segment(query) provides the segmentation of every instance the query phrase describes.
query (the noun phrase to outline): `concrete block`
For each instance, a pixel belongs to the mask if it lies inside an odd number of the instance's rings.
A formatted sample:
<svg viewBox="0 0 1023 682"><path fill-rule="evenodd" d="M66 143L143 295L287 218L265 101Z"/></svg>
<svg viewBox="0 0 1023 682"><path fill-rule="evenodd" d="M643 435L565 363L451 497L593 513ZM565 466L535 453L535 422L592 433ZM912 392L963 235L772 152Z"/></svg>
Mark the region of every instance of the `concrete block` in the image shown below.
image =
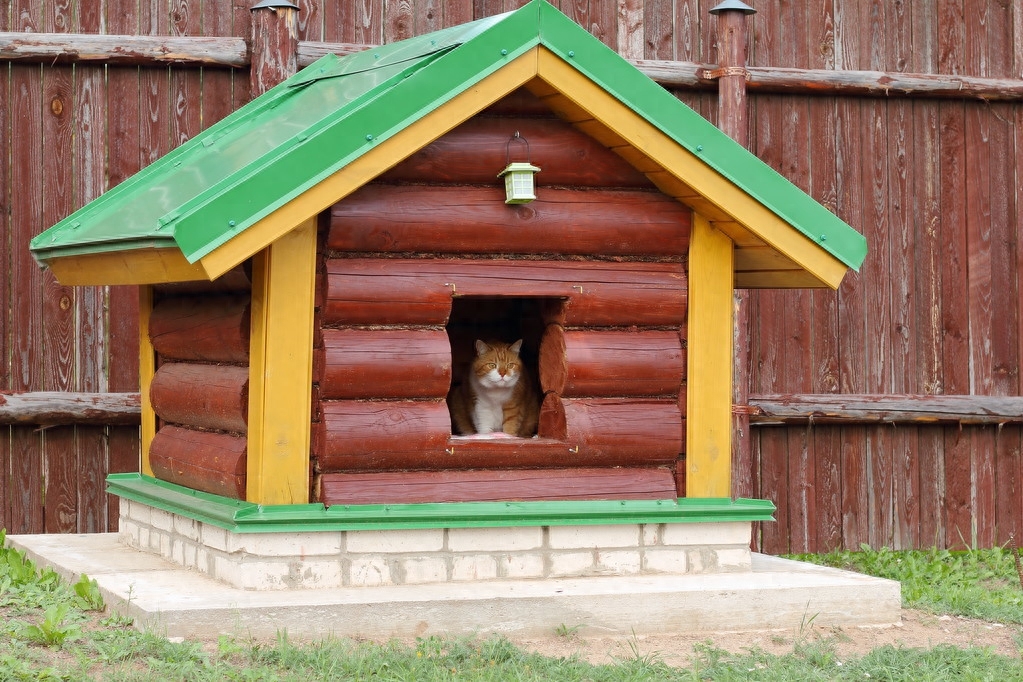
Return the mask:
<svg viewBox="0 0 1023 682"><path fill-rule="evenodd" d="M340 556L342 540L342 532L321 532L269 533L248 534L227 532L226 539L227 551L233 553L238 552L261 557L295 557L301 559L313 556Z"/></svg>
<svg viewBox="0 0 1023 682"><path fill-rule="evenodd" d="M153 507L140 503L122 499L121 510L127 517L142 525L150 525L151 521L151 514Z"/></svg>
<svg viewBox="0 0 1023 682"><path fill-rule="evenodd" d="M643 571L648 573L685 574L687 570L687 558L684 550L673 548L648 548L644 549L643 562Z"/></svg>
<svg viewBox="0 0 1023 682"><path fill-rule="evenodd" d="M550 526L547 545L552 549L602 548L613 547L638 547L640 538L639 526L630 524L623 525L565 526Z"/></svg>
<svg viewBox="0 0 1023 682"><path fill-rule="evenodd" d="M196 553L194 567L198 572L205 574L210 574L212 570L212 556L210 551L203 545L199 545L196 549Z"/></svg>
<svg viewBox="0 0 1023 682"><path fill-rule="evenodd" d="M716 548L718 569L725 571L747 571L751 570L751 552L748 547L737 547L733 548Z"/></svg>
<svg viewBox="0 0 1023 682"><path fill-rule="evenodd" d="M452 569L451 580L456 581L466 581L494 579L498 577L498 563L494 556L488 555L464 555L455 557L452 561Z"/></svg>
<svg viewBox="0 0 1023 682"><path fill-rule="evenodd" d="M642 566L641 555L638 550L623 550L621 551L600 551L596 553L596 568L601 574L612 575L634 575L640 573Z"/></svg>
<svg viewBox="0 0 1023 682"><path fill-rule="evenodd" d="M119 526L118 537L119 541L131 547L138 547L139 525L134 521L126 517L122 517L119 522Z"/></svg>
<svg viewBox="0 0 1023 682"><path fill-rule="evenodd" d="M515 579L533 579L540 578L545 575L544 560L543 556L539 554L512 554L499 557L497 561L500 577Z"/></svg>
<svg viewBox="0 0 1023 682"><path fill-rule="evenodd" d="M351 560L348 569L348 585L355 587L369 587L393 584L389 567L386 561L378 557L361 557Z"/></svg>
<svg viewBox="0 0 1023 682"><path fill-rule="evenodd" d="M192 519L178 515L173 515L173 531L180 536L193 542L198 542L200 539L200 523Z"/></svg>
<svg viewBox="0 0 1023 682"><path fill-rule="evenodd" d="M661 528L664 524L642 524L640 527L642 544L646 547L654 546L660 543Z"/></svg>
<svg viewBox="0 0 1023 682"><path fill-rule="evenodd" d="M592 574L594 567L594 556L592 552L560 552L550 554L548 576L553 577L578 576Z"/></svg>
<svg viewBox="0 0 1023 682"><path fill-rule="evenodd" d="M496 527L494 528L453 528L448 530L448 549L452 552L511 552L541 548L543 541L543 529L539 527Z"/></svg>
<svg viewBox="0 0 1023 682"><path fill-rule="evenodd" d="M159 552L162 557L170 559L172 552L172 548L174 536L173 534L166 532L160 532L153 535L158 538L159 544Z"/></svg>
<svg viewBox="0 0 1023 682"><path fill-rule="evenodd" d="M370 554L389 553L435 552L443 549L444 539L444 529L383 530L349 531L345 534L344 551L351 553L366 553Z"/></svg>
<svg viewBox="0 0 1023 682"><path fill-rule="evenodd" d="M156 530L164 532L168 532L172 531L174 522L174 516L169 512L160 509L152 508L150 516L150 525Z"/></svg>
<svg viewBox="0 0 1023 682"><path fill-rule="evenodd" d="M200 542L205 545L213 549L225 552L229 551L228 547L228 530L206 523L202 523L200 529Z"/></svg>
<svg viewBox="0 0 1023 682"><path fill-rule="evenodd" d="M417 584L446 582L448 578L448 572L447 561L441 556L428 557L406 558L399 560L401 579L401 584ZM397 576L394 582L398 582Z"/></svg>
<svg viewBox="0 0 1023 682"><path fill-rule="evenodd" d="M663 545L676 546L713 545L749 545L752 537L752 528L750 522L722 522L718 523L683 523L665 524L662 535Z"/></svg>
<svg viewBox="0 0 1023 682"><path fill-rule="evenodd" d="M323 588L335 588L341 585L341 570L339 561L286 561L278 560L252 561L239 560L234 556L216 555L214 559L214 568L213 577L221 581L239 588L249 590L277 590Z"/></svg>

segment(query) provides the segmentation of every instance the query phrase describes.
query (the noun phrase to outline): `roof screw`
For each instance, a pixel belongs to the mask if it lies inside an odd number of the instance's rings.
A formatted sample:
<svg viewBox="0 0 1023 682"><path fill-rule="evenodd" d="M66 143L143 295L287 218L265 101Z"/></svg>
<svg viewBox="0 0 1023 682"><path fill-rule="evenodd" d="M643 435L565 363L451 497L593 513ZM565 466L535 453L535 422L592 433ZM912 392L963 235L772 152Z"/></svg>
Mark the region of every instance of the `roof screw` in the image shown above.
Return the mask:
<svg viewBox="0 0 1023 682"><path fill-rule="evenodd" d="M568 53L568 57L572 58L575 56L575 52L571 50Z"/></svg>
<svg viewBox="0 0 1023 682"><path fill-rule="evenodd" d="M367 134L364 138L368 141L372 141L374 138L375 137L371 134Z"/></svg>
<svg viewBox="0 0 1023 682"><path fill-rule="evenodd" d="M502 56L504 56L508 54L508 50L506 49L502 49L500 53L501 53Z"/></svg>
<svg viewBox="0 0 1023 682"><path fill-rule="evenodd" d="M696 150L698 152L702 152L703 150L703 146L701 145L697 145Z"/></svg>
<svg viewBox="0 0 1023 682"><path fill-rule="evenodd" d="M229 219L228 224L230 227L234 227L236 225L236 221L234 220L230 220Z"/></svg>
<svg viewBox="0 0 1023 682"><path fill-rule="evenodd" d="M821 242L826 241L826 236L827 235L823 234L821 235L820 236L820 240Z"/></svg>

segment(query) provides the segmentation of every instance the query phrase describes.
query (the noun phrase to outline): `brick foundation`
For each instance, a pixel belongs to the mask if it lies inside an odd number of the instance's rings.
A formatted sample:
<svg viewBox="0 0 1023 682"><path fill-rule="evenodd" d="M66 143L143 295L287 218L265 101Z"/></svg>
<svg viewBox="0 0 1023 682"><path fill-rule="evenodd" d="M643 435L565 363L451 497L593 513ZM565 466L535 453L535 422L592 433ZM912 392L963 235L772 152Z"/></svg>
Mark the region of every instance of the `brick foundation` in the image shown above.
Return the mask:
<svg viewBox="0 0 1023 682"><path fill-rule="evenodd" d="M751 522L684 523L466 528L440 528L405 530L366 530L271 533L236 533L124 498L120 501L120 539L123 544L164 558L242 589L269 590L296 588L359 587L496 580L570 578L592 576L729 573L751 571Z"/></svg>

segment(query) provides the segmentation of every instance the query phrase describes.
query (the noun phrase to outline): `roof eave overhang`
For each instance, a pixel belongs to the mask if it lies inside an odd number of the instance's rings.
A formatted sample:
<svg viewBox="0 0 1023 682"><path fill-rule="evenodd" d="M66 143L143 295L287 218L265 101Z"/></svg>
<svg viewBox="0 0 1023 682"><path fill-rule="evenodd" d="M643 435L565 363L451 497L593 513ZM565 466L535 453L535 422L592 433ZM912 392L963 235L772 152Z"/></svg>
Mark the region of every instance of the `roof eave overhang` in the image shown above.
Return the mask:
<svg viewBox="0 0 1023 682"><path fill-rule="evenodd" d="M546 3L533 3L475 31L454 50L432 55L417 68L378 87L348 111L234 176L215 190L189 202L175 217L172 232L176 248L119 249L105 258L97 254L35 253L38 259L66 277L83 284L154 283L160 278L215 279L487 106L524 84L556 95L552 108L576 125L579 112L623 140L625 145L658 167L650 176L664 192L701 213L730 236L745 230L786 262L786 269L735 273L735 286L838 286L849 267L857 270L866 252L864 238L791 184L652 81L638 77L630 64ZM233 226L211 237L205 229L211 224ZM239 206L252 206L255 199L261 202L239 218ZM281 177L290 179L287 187L281 188ZM80 259L91 267L74 265Z"/></svg>

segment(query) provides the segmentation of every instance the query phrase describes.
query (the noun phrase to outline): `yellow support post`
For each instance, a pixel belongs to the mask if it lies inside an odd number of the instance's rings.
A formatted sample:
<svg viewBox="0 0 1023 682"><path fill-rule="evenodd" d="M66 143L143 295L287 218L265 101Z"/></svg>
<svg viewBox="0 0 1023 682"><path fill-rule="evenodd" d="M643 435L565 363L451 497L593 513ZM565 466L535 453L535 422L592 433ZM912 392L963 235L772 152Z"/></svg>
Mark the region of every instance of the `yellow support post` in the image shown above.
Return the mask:
<svg viewBox="0 0 1023 682"><path fill-rule="evenodd" d="M694 212L689 253L687 423L686 460L687 464L686 497L731 497L732 376L733 368L733 243L729 237L713 227L705 217Z"/></svg>
<svg viewBox="0 0 1023 682"><path fill-rule="evenodd" d="M141 474L154 476L150 461L150 447L156 432L156 416L151 403L150 389L156 368L155 351L150 339L149 326L153 303L153 286L144 285L139 287L139 325L140 363L139 375L140 383L141 441Z"/></svg>
<svg viewBox="0 0 1023 682"><path fill-rule="evenodd" d="M308 503L309 498L312 364L313 354L313 321L317 230L314 216L278 239L254 257L251 313L249 403L246 500L269 505Z"/></svg>

